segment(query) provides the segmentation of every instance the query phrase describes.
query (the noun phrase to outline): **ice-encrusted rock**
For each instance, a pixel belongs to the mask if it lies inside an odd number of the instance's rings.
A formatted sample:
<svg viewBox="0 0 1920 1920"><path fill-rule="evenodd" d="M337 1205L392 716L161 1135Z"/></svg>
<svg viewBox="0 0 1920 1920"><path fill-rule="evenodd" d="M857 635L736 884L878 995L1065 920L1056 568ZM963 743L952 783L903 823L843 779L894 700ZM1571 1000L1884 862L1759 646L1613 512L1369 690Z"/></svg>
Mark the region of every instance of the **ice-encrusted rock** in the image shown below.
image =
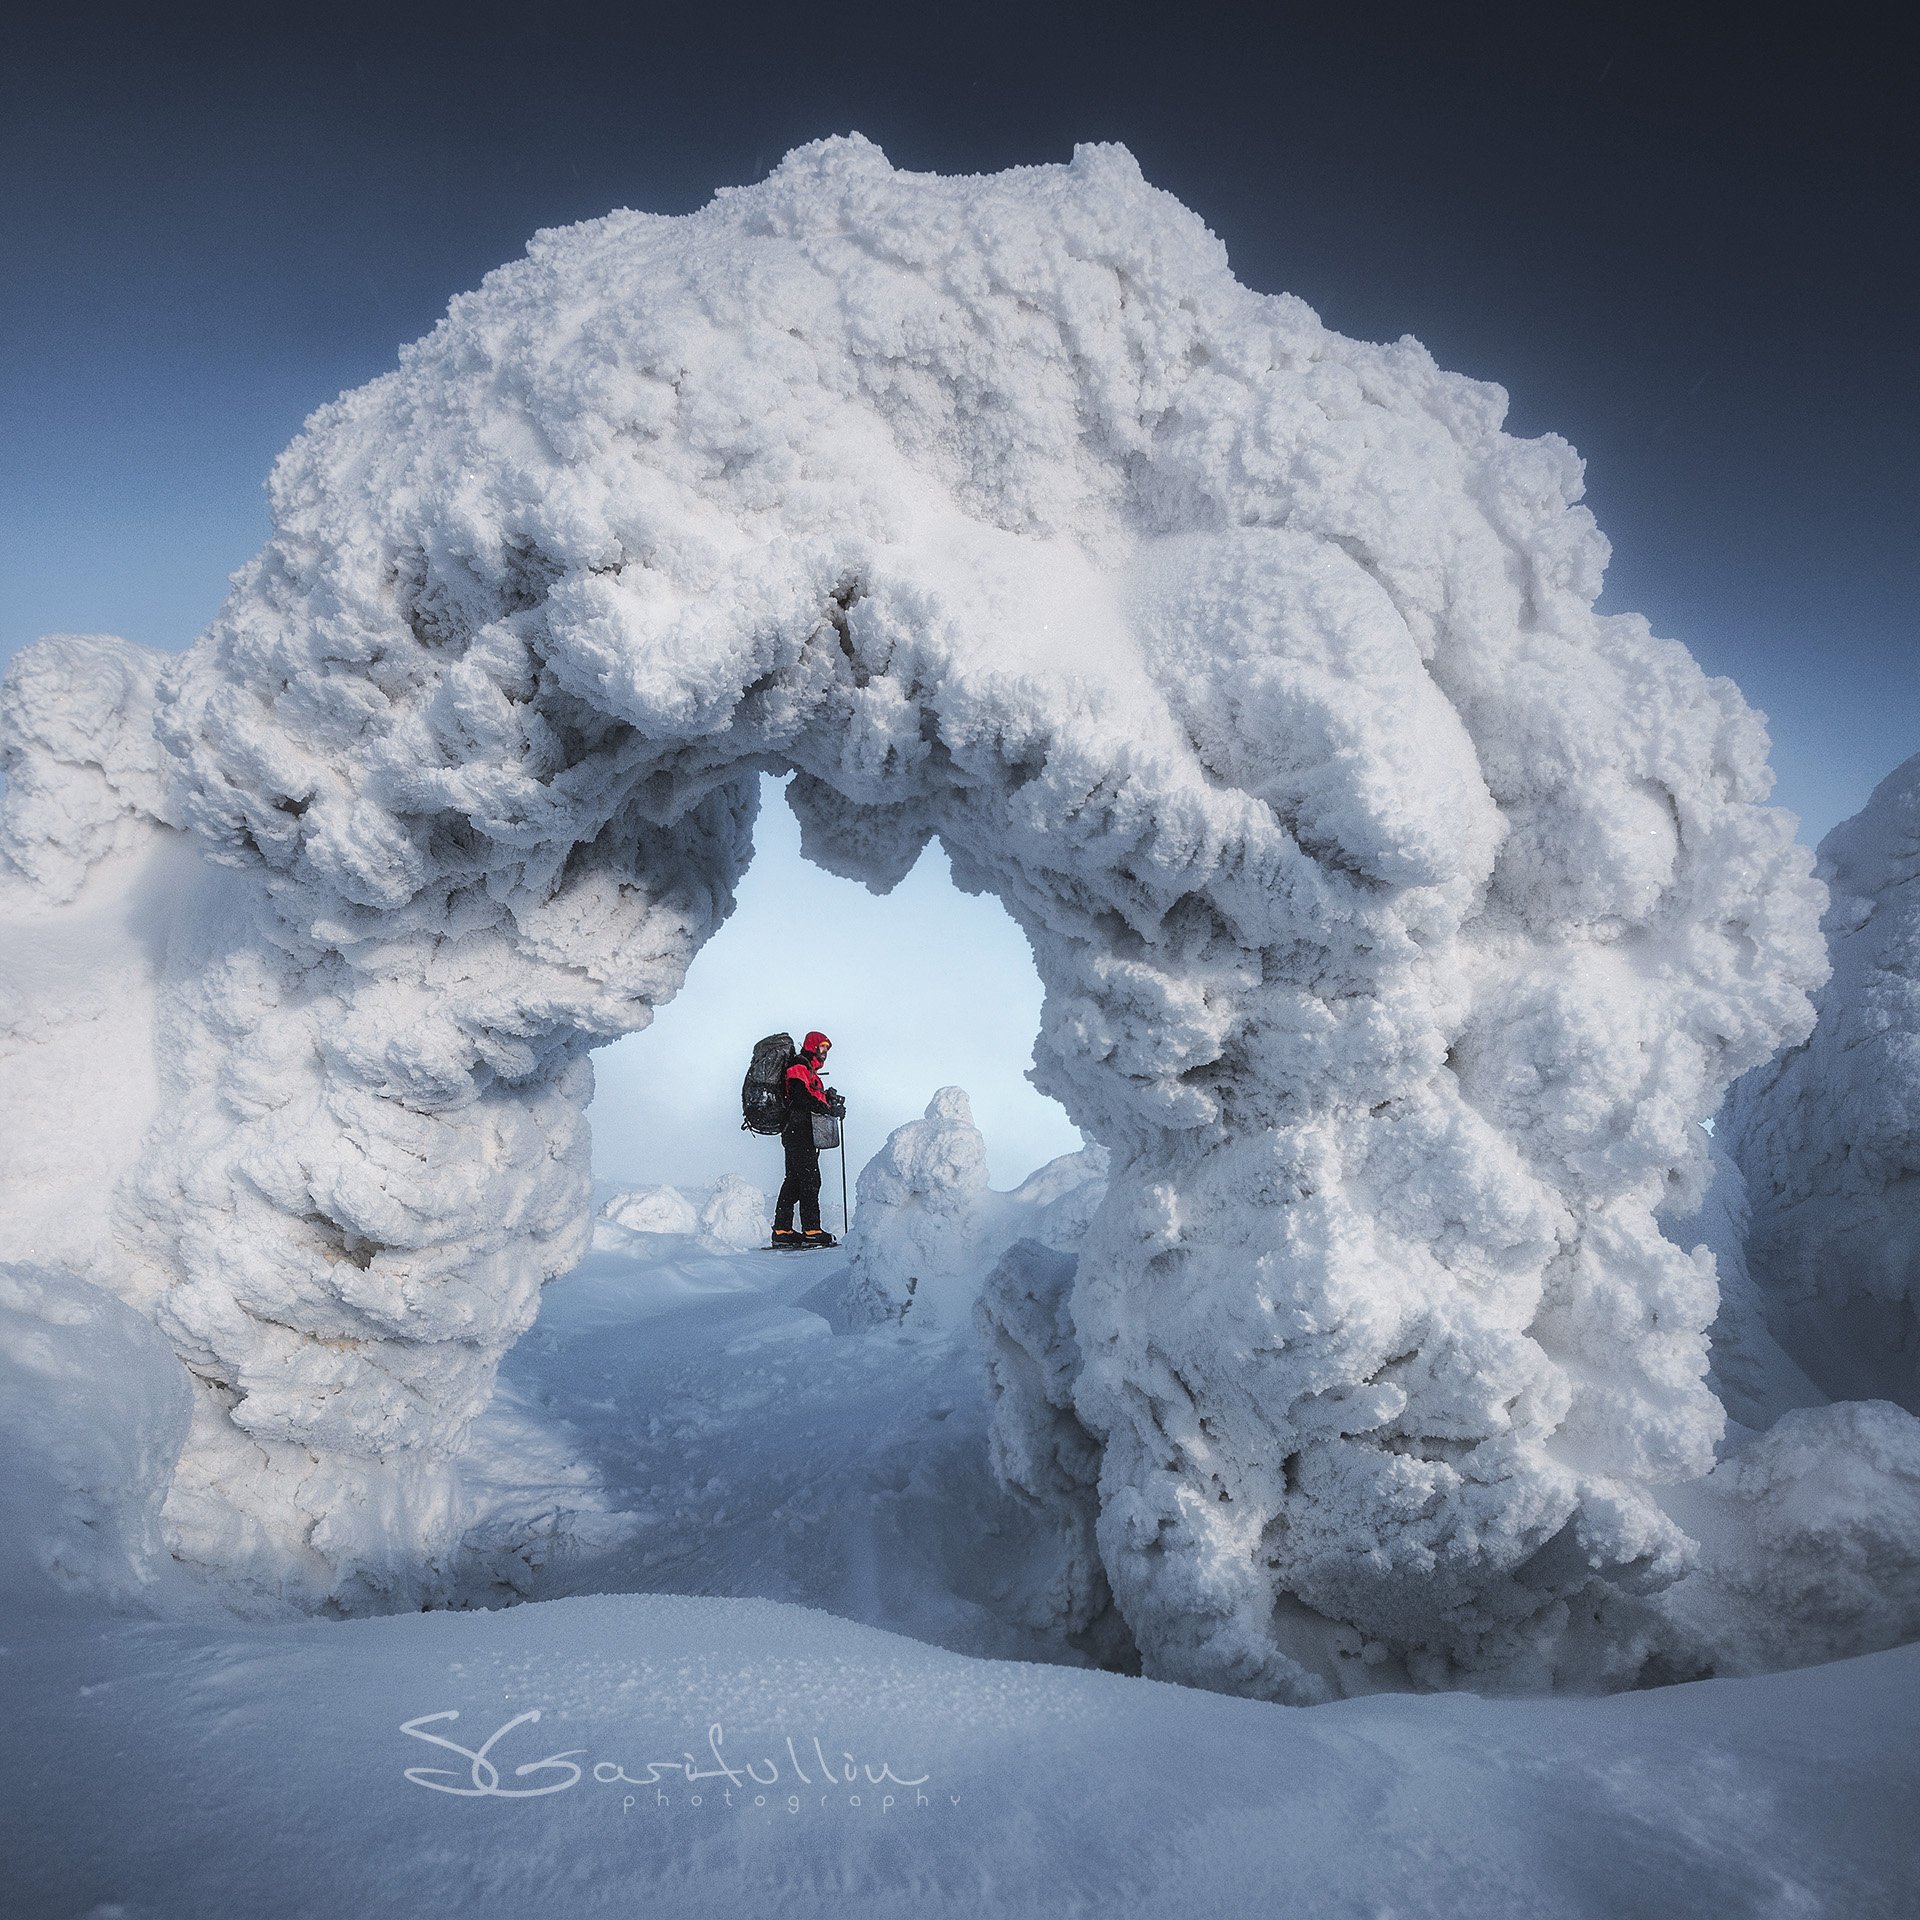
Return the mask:
<svg viewBox="0 0 1920 1920"><path fill-rule="evenodd" d="M984 1278L1010 1244L1025 1237L1058 1248L1079 1243L1105 1192L1106 1155L1096 1148L1058 1157L1008 1193L989 1186L986 1143L974 1120L966 1090L952 1085L936 1091L921 1118L896 1128L858 1177L844 1308L850 1324L897 1322L931 1330L966 1326Z"/></svg>
<svg viewBox="0 0 1920 1920"><path fill-rule="evenodd" d="M1594 612L1605 556L1565 443L1507 437L1499 389L1443 372L1414 340L1368 346L1234 280L1219 241L1112 146L984 179L902 175L862 140L824 141L682 220L628 213L539 236L381 378L320 412L274 470L272 538L158 695L170 793L226 889L173 932L154 1016L162 1114L116 1198L117 1271L207 1387L181 1472L245 1528L337 1587L406 1556L447 1510L426 1496L485 1402L496 1361L587 1241L589 1048L647 1023L732 904L763 771L787 769L809 856L882 889L938 834L961 886L996 893L1029 936L1046 995L1033 1072L1112 1162L1070 1286L1072 1416L1099 1454L1078 1528L1150 1674L1283 1698L1316 1698L1342 1660L1542 1682L1621 1670L1594 1620L1688 1564L1660 1494L1708 1471L1722 1416L1704 1382L1713 1282L1653 1221L1728 1080L1807 1033L1819 894L1768 791L1764 731L1735 691L1635 618ZM9 815L17 867L55 828ZM999 1405L1022 1432L1033 1378L1013 1372Z"/></svg>
<svg viewBox="0 0 1920 1920"><path fill-rule="evenodd" d="M1880 781L1862 812L1833 829L1820 843L1818 871L1832 895L1823 923L1831 951L1833 976L1815 997L1820 1020L1811 1038L1744 1078L1729 1095L1725 1126L1754 1208L1748 1255L1778 1338L1797 1363L1834 1398L1882 1397L1920 1413L1920 754Z"/></svg>

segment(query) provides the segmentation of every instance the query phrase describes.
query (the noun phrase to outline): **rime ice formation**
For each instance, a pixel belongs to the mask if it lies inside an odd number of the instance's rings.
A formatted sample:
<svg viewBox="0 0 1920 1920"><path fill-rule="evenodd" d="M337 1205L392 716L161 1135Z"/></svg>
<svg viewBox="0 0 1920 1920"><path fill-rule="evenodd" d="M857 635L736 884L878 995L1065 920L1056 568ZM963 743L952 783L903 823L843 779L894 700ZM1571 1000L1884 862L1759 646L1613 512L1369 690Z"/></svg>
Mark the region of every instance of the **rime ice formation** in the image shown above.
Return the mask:
<svg viewBox="0 0 1920 1920"><path fill-rule="evenodd" d="M1026 1237L1011 1244L986 1277L972 1308L996 1409L989 1442L992 1467L1000 1482L1047 1520L1056 1549L1050 1568L1027 1597L1027 1618L1051 1621L1063 1636L1110 1665L1132 1666L1140 1657L1114 1607L1097 1533L1100 1446L1075 1412L1075 1388L1082 1361L1070 1308L1078 1257Z"/></svg>
<svg viewBox="0 0 1920 1920"><path fill-rule="evenodd" d="M1920 1413L1920 754L1882 780L1860 814L1833 829L1820 844L1818 870L1832 894L1824 923L1832 954L1833 977L1818 994L1819 1023L1811 1040L1741 1080L1729 1098L1726 1125L1753 1203L1750 1261L1780 1342L1828 1395L1885 1398Z"/></svg>
<svg viewBox="0 0 1920 1920"><path fill-rule="evenodd" d="M970 1101L962 1087L947 1086L935 1092L921 1119L897 1127L858 1177L856 1189L858 1228L849 1236L849 1303L855 1318L873 1321L910 1318L950 1325L966 1308L982 1269L974 1265L983 1216L991 1204L985 1141L973 1121Z"/></svg>
<svg viewBox="0 0 1920 1920"><path fill-rule="evenodd" d="M153 730L154 688L162 657L108 635L53 635L15 657L6 674L6 696L0 703L0 764L8 782L0 810L0 897L62 906L76 899L91 867L110 856L140 850L157 823L177 824L166 801L164 759Z"/></svg>
<svg viewBox="0 0 1920 1920"><path fill-rule="evenodd" d="M946 1086L933 1095L922 1119L897 1127L859 1176L843 1306L852 1325L891 1322L942 1330L969 1324L974 1300L988 1271L1006 1248L1024 1237L1061 1250L1079 1244L1104 1193L1105 1156L1097 1147L1058 1157L1007 1194L988 1186L987 1151L964 1089Z"/></svg>
<svg viewBox="0 0 1920 1920"><path fill-rule="evenodd" d="M937 833L963 887L996 893L1029 936L1047 994L1034 1075L1111 1159L1109 1188L1054 1317L1074 1339L1004 1387L1009 1433L1071 1420L1060 1537L1092 1556L1149 1674L1285 1699L1321 1698L1345 1670L1589 1683L1628 1671L1608 1608L1681 1573L1690 1547L1660 1498L1708 1469L1722 1414L1703 1382L1714 1286L1652 1218L1729 1079L1807 1033L1819 894L1768 791L1764 733L1735 690L1634 618L1593 611L1606 553L1564 442L1503 435L1501 391L1439 370L1421 346L1344 340L1299 301L1242 288L1213 236L1112 146L984 179L901 175L867 142L835 139L681 220L627 213L536 237L382 378L319 412L274 469L272 538L157 695L172 813L220 866L210 908L175 927L153 1014L161 1122L121 1181L105 1280L150 1311L204 1387L172 1507L203 1558L282 1557L311 1591L381 1590L449 1524L442 1482L507 1347L587 1240L589 1048L647 1023L731 905L763 772L786 770L810 857L885 890ZM63 750L43 730L8 763L23 792ZM8 826L16 866L62 830L35 817ZM90 698L61 659L21 670Z"/></svg>
<svg viewBox="0 0 1920 1920"><path fill-rule="evenodd" d="M1825 1405L1828 1399L1778 1343L1771 1328L1767 1302L1750 1274L1745 1250L1751 1217L1742 1174L1717 1134L1709 1142L1709 1179L1697 1206L1687 1206L1682 1196L1659 1213L1665 1235L1699 1261L1710 1262L1719 1293L1717 1314L1709 1332L1709 1386L1724 1407L1733 1426L1728 1439L1738 1443L1741 1429L1764 1432L1786 1411Z"/></svg>
<svg viewBox="0 0 1920 1920"><path fill-rule="evenodd" d="M1759 1437L1750 1437L1706 1479L1673 1491L1668 1504L1700 1549L1698 1568L1658 1597L1660 1662L1663 1672L1737 1674L1856 1655L1920 1638L1920 1421L1883 1400L1791 1409Z"/></svg>

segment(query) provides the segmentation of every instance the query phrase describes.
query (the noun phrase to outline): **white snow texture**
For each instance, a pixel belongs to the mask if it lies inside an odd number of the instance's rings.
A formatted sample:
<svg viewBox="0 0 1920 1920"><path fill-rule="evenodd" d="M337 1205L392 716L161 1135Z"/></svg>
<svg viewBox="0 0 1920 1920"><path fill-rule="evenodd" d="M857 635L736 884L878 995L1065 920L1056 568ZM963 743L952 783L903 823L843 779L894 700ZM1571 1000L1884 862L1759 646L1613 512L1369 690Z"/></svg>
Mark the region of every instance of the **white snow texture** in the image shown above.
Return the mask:
<svg viewBox="0 0 1920 1920"><path fill-rule="evenodd" d="M338 1605L405 1592L452 1523L445 1476L508 1348L589 1241L588 1050L647 1023L732 905L763 772L786 773L810 858L885 891L938 834L962 888L996 893L1029 936L1046 994L1034 1079L1110 1157L1104 1199L1072 1256L1017 1250L980 1309L998 1354L997 1456L1056 1519L1072 1607L1131 1638L1149 1675L1303 1702L1370 1676L1537 1686L1620 1682L1647 1658L1633 1600L1679 1578L1693 1550L1662 1500L1712 1467L1723 1415L1705 1380L1713 1273L1659 1233L1654 1208L1705 1182L1704 1118L1733 1078L1809 1032L1820 892L1768 792L1765 732L1736 692L1636 618L1594 612L1606 555L1565 442L1505 436L1500 389L1441 371L1417 341L1368 346L1234 280L1219 241L1113 146L982 179L903 174L855 137L818 143L684 219L627 213L539 235L378 380L318 412L273 471L273 535L195 648L158 676L159 768L137 713L157 663L111 642L59 640L21 658L7 682L5 854L22 924L57 945L60 903L122 917L151 1008L155 1081L111 1158L113 1218L66 1257L155 1319L202 1386L169 1511L187 1554ZM127 905L180 826L213 863L167 885L153 930ZM52 966L9 1044L24 1061L65 1004Z"/></svg>
<svg viewBox="0 0 1920 1920"><path fill-rule="evenodd" d="M1817 997L1819 1023L1811 1040L1743 1079L1729 1097L1725 1128L1744 1173L1753 1213L1748 1256L1776 1339L1825 1393L1836 1398L1885 1398L1920 1414L1920 754L1883 779L1860 814L1833 829L1820 844L1818 870L1832 897L1824 920L1834 973Z"/></svg>

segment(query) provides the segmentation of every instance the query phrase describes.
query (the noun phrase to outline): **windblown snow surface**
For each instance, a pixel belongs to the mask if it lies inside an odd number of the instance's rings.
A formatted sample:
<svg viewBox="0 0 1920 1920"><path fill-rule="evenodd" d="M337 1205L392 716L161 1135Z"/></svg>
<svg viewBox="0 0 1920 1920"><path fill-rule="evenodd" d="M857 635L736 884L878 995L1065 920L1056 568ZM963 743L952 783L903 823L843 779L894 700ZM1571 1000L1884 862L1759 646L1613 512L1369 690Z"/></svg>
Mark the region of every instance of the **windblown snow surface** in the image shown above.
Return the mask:
<svg viewBox="0 0 1920 1920"><path fill-rule="evenodd" d="M0 1768L10 1915L523 1915L528 1912L832 1915L1425 1916L1905 1915L1914 1885L1912 1729L1920 1651L1912 1646L1779 1676L1713 1680L1589 1700L1384 1693L1303 1710L1094 1670L1012 1609L1054 1558L1047 1531L987 1468L985 1357L970 1336L916 1330L916 1308L838 1338L828 1330L850 1269L838 1256L702 1253L692 1236L633 1233L545 1291L535 1328L512 1350L469 1450L532 1501L531 1461L567 1457L525 1539L525 1605L342 1621L237 1620L153 1546L167 1464L186 1418L184 1377L150 1323L84 1281L47 1282L31 1318L20 1268L0 1294L0 1405L32 1428L7 1440L66 1484L24 1492L9 1476ZM623 1514L590 1552L579 1541L588 1492ZM41 1543L45 1572L21 1565L21 1543Z"/></svg>
<svg viewBox="0 0 1920 1920"><path fill-rule="evenodd" d="M1775 809L1758 716L1638 618L1594 612L1605 554L1565 443L1503 434L1503 394L1238 285L1215 238L1112 146L985 179L903 175L858 137L819 143L685 219L626 214L539 235L379 380L317 413L272 475L273 537L184 657L63 635L18 657L0 699L0 1310L16 1393L7 1580L36 1626L18 1763L53 1786L108 1751L118 1711L71 1720L72 1678L118 1690L155 1750L206 1712L247 1739L290 1710L337 1771L401 1648L471 1675L462 1714L552 1702L610 1744L618 1701L741 1701L758 1738L780 1683L837 1714L864 1672L987 1776L1051 1714L1100 1745L1252 1741L1180 1799L1175 1843L1139 1839L1145 1762L1079 1836L1118 1886L1190 1889L1230 1911L1246 1824L1322 1776L1311 1816L1365 1826L1408 1780L1407 1847L1449 1861L1458 1782L1484 1785L1488 1816L1582 1838L1528 1904L1520 1858L1433 1881L1488 1912L1653 1911L1650 1876L1576 1898L1578 1876L1646 1830L1683 1885L1735 1887L1734 1911L1891 1910L1883 1690L1908 1689L1920 1619L1920 1420L1885 1399L1881 1308L1823 1318L1823 1302L1898 1293L1892 1117L1842 1175L1810 1171L1797 1120L1730 1128L1747 1175L1770 1153L1748 1269L1740 1170L1702 1126L1742 1073L1805 1074L1914 1014L1862 957L1898 935L1907 870L1866 827L1827 854L1860 901L1812 1039L1824 892ZM810 858L884 892L937 835L963 888L996 894L1029 937L1046 996L1033 1073L1092 1144L1008 1194L992 1192L964 1093L947 1088L866 1167L845 1257L741 1253L752 1190L633 1189L594 1216L585 1120L594 1045L646 1025L731 908L765 775L784 776ZM782 1889L787 1911L908 1881L951 1901L1045 1892L1045 1796L908 1851L656 1830L661 1885ZM434 1829L457 1802L368 1759L378 1828L388 1846L516 1886L519 1829ZM167 1899L119 1871L77 1877L56 1828L31 1857L52 1902ZM1357 1862L1310 1910L1421 1909L1413 1880ZM1380 1700L1438 1689L1566 1695L1699 1680L1613 1704ZM508 1618L293 1624L289 1619L531 1599ZM163 1859L186 1817L123 1826L100 1860ZM1888 1117L1920 1081L1900 1039L1883 1046ZM569 1597L650 1593L759 1598L759 1610ZM203 1738L176 1793L227 1791ZM1822 1679L1725 1679L1860 1654ZM107 1602L160 1624L101 1626Z"/></svg>

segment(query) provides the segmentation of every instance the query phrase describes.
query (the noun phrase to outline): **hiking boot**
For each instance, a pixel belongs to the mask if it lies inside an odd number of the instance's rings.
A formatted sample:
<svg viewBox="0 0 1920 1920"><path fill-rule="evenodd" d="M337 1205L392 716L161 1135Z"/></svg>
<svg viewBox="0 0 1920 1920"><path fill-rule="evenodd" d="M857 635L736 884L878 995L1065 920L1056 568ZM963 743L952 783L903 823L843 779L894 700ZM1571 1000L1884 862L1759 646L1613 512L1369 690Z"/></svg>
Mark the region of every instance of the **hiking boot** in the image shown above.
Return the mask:
<svg viewBox="0 0 1920 1920"><path fill-rule="evenodd" d="M803 1247L806 1243L801 1233L791 1228L784 1229L774 1228L771 1237L771 1249L795 1249Z"/></svg>
<svg viewBox="0 0 1920 1920"><path fill-rule="evenodd" d="M837 1237L823 1228L809 1229L801 1238L801 1243L808 1248L830 1248L839 1244Z"/></svg>

